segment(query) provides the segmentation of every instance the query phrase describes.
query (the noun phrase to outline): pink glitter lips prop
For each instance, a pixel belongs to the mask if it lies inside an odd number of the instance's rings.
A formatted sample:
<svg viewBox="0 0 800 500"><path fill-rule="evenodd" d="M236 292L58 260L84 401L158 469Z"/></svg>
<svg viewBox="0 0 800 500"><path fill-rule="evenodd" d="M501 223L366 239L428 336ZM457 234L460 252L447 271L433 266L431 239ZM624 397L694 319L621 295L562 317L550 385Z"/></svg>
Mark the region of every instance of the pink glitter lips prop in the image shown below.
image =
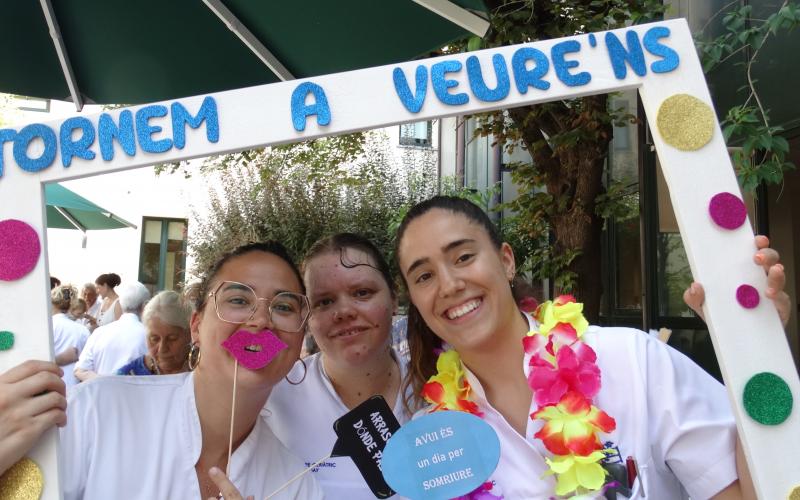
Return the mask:
<svg viewBox="0 0 800 500"><path fill-rule="evenodd" d="M265 330L255 333L244 330L239 330L221 344L243 367L252 370L257 370L263 368L273 360L277 355L281 351L289 347L282 341L270 330Z"/></svg>

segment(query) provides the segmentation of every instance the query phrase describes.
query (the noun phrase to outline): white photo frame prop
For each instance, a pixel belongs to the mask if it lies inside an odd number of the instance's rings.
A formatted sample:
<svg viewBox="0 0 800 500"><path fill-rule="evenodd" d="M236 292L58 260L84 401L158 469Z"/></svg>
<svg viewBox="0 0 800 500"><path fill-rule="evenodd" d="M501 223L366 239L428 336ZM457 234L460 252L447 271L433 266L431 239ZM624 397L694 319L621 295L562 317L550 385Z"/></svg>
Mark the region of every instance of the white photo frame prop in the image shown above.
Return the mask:
<svg viewBox="0 0 800 500"><path fill-rule="evenodd" d="M735 177L686 21L673 20L612 31L486 50L193 97L1 131L2 161L0 188L0 330L14 334L14 346L0 352L0 372L27 359L53 359L50 320L43 184L151 165L386 126L634 88L639 89L694 277L706 290L705 313L759 497L766 499L787 498L800 484L800 411L791 404L800 399L800 384L780 320L770 300L765 299L766 278L762 269L753 263L754 241ZM29 455L44 471L44 499L59 499L56 432L50 432ZM38 235L40 250L31 247L31 235ZM746 389L758 397L745 399Z"/></svg>

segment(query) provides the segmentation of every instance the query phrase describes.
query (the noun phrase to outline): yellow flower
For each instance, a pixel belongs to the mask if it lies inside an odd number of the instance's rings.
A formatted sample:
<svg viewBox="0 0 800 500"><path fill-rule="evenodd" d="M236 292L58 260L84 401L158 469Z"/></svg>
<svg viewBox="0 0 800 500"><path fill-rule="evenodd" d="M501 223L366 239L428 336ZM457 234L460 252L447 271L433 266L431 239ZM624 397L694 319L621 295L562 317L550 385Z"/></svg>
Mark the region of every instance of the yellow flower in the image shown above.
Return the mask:
<svg viewBox="0 0 800 500"><path fill-rule="evenodd" d="M590 491L597 491L604 485L606 472L598 462L606 456L599 450L587 456L568 455L545 459L550 468L549 473L557 475L556 495L563 496L574 492L578 492L579 488Z"/></svg>
<svg viewBox="0 0 800 500"><path fill-rule="evenodd" d="M560 323L566 323L572 326L580 337L588 327L588 323L582 314L583 304L574 301L573 297L565 296L560 296L554 301L547 301L540 306L535 316L540 326L540 333L547 334Z"/></svg>
<svg viewBox="0 0 800 500"><path fill-rule="evenodd" d="M459 354L454 350L449 350L441 353L437 361L437 374L429 378L423 389L421 394L427 401L436 405L433 411L450 410L465 411L479 416L482 415L475 403L469 400L471 389L466 379Z"/></svg>

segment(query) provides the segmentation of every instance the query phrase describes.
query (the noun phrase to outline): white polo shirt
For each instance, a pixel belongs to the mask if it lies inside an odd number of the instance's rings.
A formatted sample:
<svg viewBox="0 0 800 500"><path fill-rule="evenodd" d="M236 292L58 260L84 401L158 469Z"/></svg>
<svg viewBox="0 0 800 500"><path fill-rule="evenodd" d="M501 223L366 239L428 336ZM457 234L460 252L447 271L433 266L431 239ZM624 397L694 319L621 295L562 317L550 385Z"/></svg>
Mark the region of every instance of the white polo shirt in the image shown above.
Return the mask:
<svg viewBox="0 0 800 500"><path fill-rule="evenodd" d="M135 313L124 313L118 320L96 329L89 338L83 351L76 365L77 368L93 371L100 375L111 375L130 361L147 353L146 340L146 328Z"/></svg>
<svg viewBox="0 0 800 500"><path fill-rule="evenodd" d="M643 487L648 500L670 500L686 498L681 486L696 500L709 498L736 480L735 453L736 428L724 387L683 354L640 331L627 328L604 328L591 326L582 339L595 350L601 374L601 390L594 399L594 405L615 419L616 431L598 436L606 447L617 449L623 463L628 456L634 457L639 467L639 476L633 486L633 498L638 498ZM496 484L495 494L501 493L508 499L546 499L554 496L555 480L552 475L539 479L548 468L543 457L553 456L534 435L543 426L543 422L528 420L525 439L488 403L479 380L465 367L468 381L474 390L474 400L484 413L484 419L497 433L502 448L498 466L491 478ZM525 355L523 368L527 377L531 355ZM539 409L532 399L529 413Z"/></svg>
<svg viewBox="0 0 800 500"><path fill-rule="evenodd" d="M195 467L201 451L202 435L195 402L193 377L191 373L155 377L119 376L102 377L76 386L68 399L68 425L61 429L60 463L62 474L62 486L65 499L104 500L116 498L150 500L156 499L195 500L201 497ZM244 496L253 495L258 499L266 497L303 469L298 460L280 443L261 418L257 418L254 428L233 454L230 463L230 478ZM289 486L274 498L303 500L323 498L321 491L311 475L307 474Z"/></svg>
<svg viewBox="0 0 800 500"><path fill-rule="evenodd" d="M65 313L60 313L52 315L53 333L53 348L56 355L71 347L77 348L78 355L81 353L89 337L89 332L87 328L80 324L72 320ZM76 363L74 362L67 365L61 366L64 373L62 377L67 387L73 386L79 383L73 372Z"/></svg>
<svg viewBox="0 0 800 500"><path fill-rule="evenodd" d="M334 389L324 369L320 353L304 358L307 368L307 375L301 384L293 385L283 381L274 388L262 414L274 433L289 450L303 461L307 468L330 453L337 439L333 426L334 421L349 411ZM324 492L327 499L374 500L374 496L350 457L337 457L328 459L311 471ZM399 392L392 410L401 425L410 420L410 415L404 408L402 396ZM300 380L303 374L303 365L298 360L288 376L293 381ZM401 378L405 378L406 366L399 361Z"/></svg>

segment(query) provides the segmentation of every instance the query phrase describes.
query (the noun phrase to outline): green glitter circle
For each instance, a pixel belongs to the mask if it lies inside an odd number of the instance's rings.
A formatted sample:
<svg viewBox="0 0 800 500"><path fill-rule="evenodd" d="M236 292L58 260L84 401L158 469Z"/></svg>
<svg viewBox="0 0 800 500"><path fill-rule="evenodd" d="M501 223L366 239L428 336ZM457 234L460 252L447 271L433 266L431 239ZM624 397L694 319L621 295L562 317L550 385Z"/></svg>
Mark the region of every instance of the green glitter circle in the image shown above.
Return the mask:
<svg viewBox="0 0 800 500"><path fill-rule="evenodd" d="M10 350L14 343L14 337L13 333L6 331L0 331L0 351Z"/></svg>
<svg viewBox="0 0 800 500"><path fill-rule="evenodd" d="M792 410L793 398L789 386L781 377L769 372L763 372L753 376L747 383L744 390L743 400L745 411L756 421L765 425L777 425L783 423L789 416Z"/></svg>
<svg viewBox="0 0 800 500"><path fill-rule="evenodd" d="M800 500L800 486L796 486L790 493L788 497L788 500Z"/></svg>

